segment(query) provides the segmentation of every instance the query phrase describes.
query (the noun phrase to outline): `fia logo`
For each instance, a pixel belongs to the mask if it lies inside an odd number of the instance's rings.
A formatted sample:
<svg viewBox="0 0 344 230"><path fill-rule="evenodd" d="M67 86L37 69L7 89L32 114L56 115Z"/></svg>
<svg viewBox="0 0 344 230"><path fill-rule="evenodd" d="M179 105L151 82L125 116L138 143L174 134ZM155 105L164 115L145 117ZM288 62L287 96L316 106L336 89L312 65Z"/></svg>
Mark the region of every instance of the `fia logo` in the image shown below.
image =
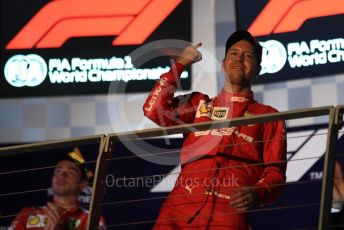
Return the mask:
<svg viewBox="0 0 344 230"><path fill-rule="evenodd" d="M7 61L5 65L4 72L5 78L9 84L15 87L21 87L26 86L33 87L37 86L42 83L45 79L47 75L47 65L43 58L35 54L30 54L28 55L16 55L12 57Z"/></svg>
<svg viewBox="0 0 344 230"><path fill-rule="evenodd" d="M278 41L274 40L270 40L265 42L260 42L263 48L262 59L261 65L262 67L260 74L261 75L267 73L275 73L281 70L284 66L287 60L287 53L285 47Z"/></svg>

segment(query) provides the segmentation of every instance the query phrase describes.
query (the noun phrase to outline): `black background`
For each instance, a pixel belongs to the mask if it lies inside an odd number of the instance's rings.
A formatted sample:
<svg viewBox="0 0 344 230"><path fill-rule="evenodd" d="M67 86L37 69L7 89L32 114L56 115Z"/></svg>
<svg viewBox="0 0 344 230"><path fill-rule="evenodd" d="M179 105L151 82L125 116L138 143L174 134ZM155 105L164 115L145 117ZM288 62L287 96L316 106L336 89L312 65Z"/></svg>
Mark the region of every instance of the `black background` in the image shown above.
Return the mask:
<svg viewBox="0 0 344 230"><path fill-rule="evenodd" d="M322 17L307 20L298 31L286 33L273 34L266 36L261 36L257 37L258 41L276 40L284 44L285 48L287 43L294 42L309 41L314 39L327 40L337 38L343 38L344 32L344 27L341 25L344 20L344 14L341 15ZM344 73L344 65L343 61L335 63L329 63L321 65L316 65L298 68L290 68L287 60L286 64L279 72L271 74L266 73L256 78L254 82L255 84L276 82L313 77L327 76L338 73ZM251 24L267 3L268 0L255 1L245 0L236 0L236 16L237 28L248 29Z"/></svg>
<svg viewBox="0 0 344 230"><path fill-rule="evenodd" d="M65 42L62 47L56 49L52 49L6 50L5 46L46 3L51 2L46 0L1 0L1 61L0 98L17 97L46 96L69 95L108 94L110 82L98 82L94 83L90 82L82 83L56 84L50 84L47 76L43 83L35 87L25 87L17 88L8 84L4 77L4 67L7 60L15 54L38 54L46 60L52 58L60 58L64 57L68 58L77 57L88 59L89 58L110 58L114 56L122 58L141 46L136 45L124 46L112 46L111 44L116 36L90 37L84 37L72 38ZM163 39L178 39L186 41L191 41L191 0L183 0L177 7L147 39L143 44ZM119 91L114 93L125 93L146 92L150 91L156 80L135 80L125 83L121 81L118 84ZM170 65L170 57L154 59L143 66L137 66L133 63L135 68L139 68L160 66L164 67ZM188 90L191 86L191 75L189 69L189 77L181 80L181 86L183 90Z"/></svg>

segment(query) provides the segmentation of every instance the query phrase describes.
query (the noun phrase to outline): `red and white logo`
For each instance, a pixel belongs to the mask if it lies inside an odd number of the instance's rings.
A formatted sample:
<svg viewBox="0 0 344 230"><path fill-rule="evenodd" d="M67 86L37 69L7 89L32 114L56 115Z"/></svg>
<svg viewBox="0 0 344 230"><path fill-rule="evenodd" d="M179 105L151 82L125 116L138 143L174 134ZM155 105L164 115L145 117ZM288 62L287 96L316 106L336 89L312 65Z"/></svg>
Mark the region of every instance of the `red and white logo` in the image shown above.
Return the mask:
<svg viewBox="0 0 344 230"><path fill-rule="evenodd" d="M178 5L183 1L181 0L115 0L53 0L44 6L15 36L6 46L6 49L58 48L62 46L68 39L75 37L106 36L118 36L113 40L112 45L138 45L143 43Z"/></svg>
<svg viewBox="0 0 344 230"><path fill-rule="evenodd" d="M272 34L291 32L299 30L305 21L315 18L344 14L344 1L342 0L270 0L264 8L253 22L248 29L252 34L254 36L262 36Z"/></svg>

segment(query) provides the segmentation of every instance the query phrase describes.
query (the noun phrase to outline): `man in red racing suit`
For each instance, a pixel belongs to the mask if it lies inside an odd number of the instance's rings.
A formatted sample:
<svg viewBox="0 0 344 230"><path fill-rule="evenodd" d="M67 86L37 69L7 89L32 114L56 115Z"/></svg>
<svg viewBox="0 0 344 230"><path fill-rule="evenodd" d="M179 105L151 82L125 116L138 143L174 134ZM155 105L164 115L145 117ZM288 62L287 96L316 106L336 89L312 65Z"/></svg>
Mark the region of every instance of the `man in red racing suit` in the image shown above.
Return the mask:
<svg viewBox="0 0 344 230"><path fill-rule="evenodd" d="M84 157L77 146L72 152L59 154L57 159L52 178L52 186L53 196L52 201L47 203L47 205L38 208L35 207L23 208L16 217L9 228L9 229L18 230L30 229L35 230L86 230L87 228L88 211L81 208L78 199L81 192L84 189L88 186L88 182L91 178L93 174L86 166ZM105 220L101 217L99 223L99 229L102 230L106 229Z"/></svg>
<svg viewBox="0 0 344 230"><path fill-rule="evenodd" d="M35 207L23 208L17 216L15 220L14 220L10 229L18 230L29 229L36 230L43 229L46 227L48 219L47 210L49 209L47 205L42 207L33 208ZM59 229L66 229L81 230L86 229L87 219L89 214L87 210L80 208L78 205L69 210L60 209L60 225L61 225ZM106 230L105 220L101 217L99 224L99 230ZM53 203L49 205L57 206Z"/></svg>
<svg viewBox="0 0 344 230"><path fill-rule="evenodd" d="M164 203L154 228L159 229L249 229L247 211L254 207L272 202L280 195L285 181L286 161L286 147L285 126L283 121L276 121L203 131L191 132L184 135L184 141L180 157L182 169L174 188ZM262 50L258 42L246 31L240 29L229 37L226 44L226 54L222 64L222 68L226 75L224 87L218 96L211 98L201 93L197 92L177 97L173 96L180 76L185 67L202 59L200 52L197 49L202 43L187 47L167 74L163 74L152 90L143 107L144 114L158 125L167 126L243 117L278 112L274 108L261 104L254 100L251 85L252 78L259 74Z"/></svg>

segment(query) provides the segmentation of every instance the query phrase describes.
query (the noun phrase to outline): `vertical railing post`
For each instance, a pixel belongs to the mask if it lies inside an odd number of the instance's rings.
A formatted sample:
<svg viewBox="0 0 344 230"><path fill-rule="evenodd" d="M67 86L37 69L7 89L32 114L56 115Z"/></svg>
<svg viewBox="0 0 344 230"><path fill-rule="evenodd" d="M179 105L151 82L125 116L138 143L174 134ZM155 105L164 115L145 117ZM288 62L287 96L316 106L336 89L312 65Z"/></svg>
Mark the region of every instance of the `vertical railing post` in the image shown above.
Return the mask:
<svg viewBox="0 0 344 230"><path fill-rule="evenodd" d="M332 201L332 196L333 182L335 162L336 144L337 144L339 125L338 124L338 107L330 109L328 130L326 150L324 158L324 162L323 177L321 194L320 207L319 219L318 226L318 230L327 230L329 225L329 221L331 209Z"/></svg>
<svg viewBox="0 0 344 230"><path fill-rule="evenodd" d="M112 151L110 147L111 143L110 142L109 137L106 137L100 145L99 155L98 155L95 172L90 203L89 210L89 217L87 223L87 230L98 229L99 226L100 214L102 211L102 205L104 197L105 189L105 183L104 183L109 166L109 160L112 156Z"/></svg>
<svg viewBox="0 0 344 230"><path fill-rule="evenodd" d="M336 123L338 127L338 131L339 130L343 127L343 119L344 109L344 105L339 105L341 106L337 106L336 109L336 116L337 120Z"/></svg>

